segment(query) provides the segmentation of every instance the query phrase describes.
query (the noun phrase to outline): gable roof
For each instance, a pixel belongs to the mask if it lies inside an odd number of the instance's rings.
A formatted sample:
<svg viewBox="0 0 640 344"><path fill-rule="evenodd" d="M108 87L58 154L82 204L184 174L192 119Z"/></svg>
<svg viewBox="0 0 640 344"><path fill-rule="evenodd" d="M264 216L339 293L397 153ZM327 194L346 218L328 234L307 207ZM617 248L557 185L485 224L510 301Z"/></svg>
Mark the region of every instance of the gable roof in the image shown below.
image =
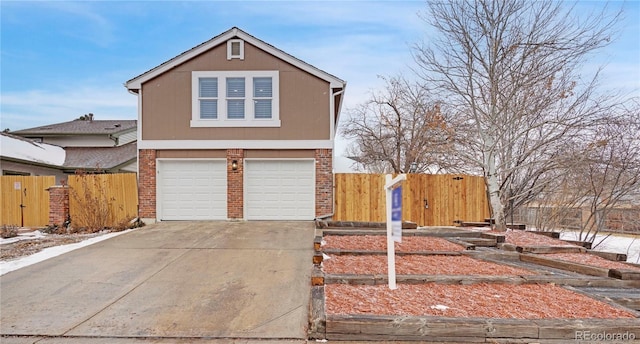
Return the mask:
<svg viewBox="0 0 640 344"><path fill-rule="evenodd" d="M36 135L41 136L70 135L117 135L137 129L137 120L74 120L66 122L19 130L10 132L15 135L26 136Z"/></svg>
<svg viewBox="0 0 640 344"><path fill-rule="evenodd" d="M234 27L229 30L207 41L200 44L159 65L144 73L129 80L125 83L125 87L130 90L135 92L141 88L141 84L183 63L233 38L239 38L309 73L330 83L331 88L345 88L346 82L333 75L315 67L243 31L236 27Z"/></svg>

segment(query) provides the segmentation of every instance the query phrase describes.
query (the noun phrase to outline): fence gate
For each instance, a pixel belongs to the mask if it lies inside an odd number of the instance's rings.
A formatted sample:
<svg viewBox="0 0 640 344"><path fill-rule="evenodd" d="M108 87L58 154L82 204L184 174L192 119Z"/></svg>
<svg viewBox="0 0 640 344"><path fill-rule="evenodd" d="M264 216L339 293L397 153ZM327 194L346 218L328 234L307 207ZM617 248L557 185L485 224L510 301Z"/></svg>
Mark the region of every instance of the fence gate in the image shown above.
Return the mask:
<svg viewBox="0 0 640 344"><path fill-rule="evenodd" d="M49 193L45 190L55 184L55 176L1 176L0 191L0 225L11 225L29 227L42 227L48 225L49 205Z"/></svg>
<svg viewBox="0 0 640 344"><path fill-rule="evenodd" d="M421 226L447 226L456 225L458 221L482 221L489 216L488 203L486 197L484 178L479 176L442 174L435 175L423 174L408 174L407 179L403 186L403 219L414 222ZM350 174L344 173L335 175L335 194L334 220L341 221L362 221L381 222L385 221L384 202L384 194L381 190L384 183L384 174Z"/></svg>

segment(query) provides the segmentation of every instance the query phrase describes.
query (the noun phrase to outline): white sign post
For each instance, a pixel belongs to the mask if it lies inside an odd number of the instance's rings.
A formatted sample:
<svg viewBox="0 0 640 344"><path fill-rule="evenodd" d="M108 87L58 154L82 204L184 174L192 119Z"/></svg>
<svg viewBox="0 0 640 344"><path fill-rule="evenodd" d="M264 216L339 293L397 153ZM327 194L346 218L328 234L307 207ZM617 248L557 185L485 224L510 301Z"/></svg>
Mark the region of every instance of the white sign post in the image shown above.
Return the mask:
<svg viewBox="0 0 640 344"><path fill-rule="evenodd" d="M387 242L388 274L388 279L389 289L397 289L396 283L395 260L395 251L394 240L400 242L402 234L401 221L401 189L397 190L393 190L393 187L400 182L407 179L405 174L401 174L392 179L392 175L388 174L386 176L385 192L386 196ZM394 203L394 196L397 198ZM401 226L397 226L398 222Z"/></svg>

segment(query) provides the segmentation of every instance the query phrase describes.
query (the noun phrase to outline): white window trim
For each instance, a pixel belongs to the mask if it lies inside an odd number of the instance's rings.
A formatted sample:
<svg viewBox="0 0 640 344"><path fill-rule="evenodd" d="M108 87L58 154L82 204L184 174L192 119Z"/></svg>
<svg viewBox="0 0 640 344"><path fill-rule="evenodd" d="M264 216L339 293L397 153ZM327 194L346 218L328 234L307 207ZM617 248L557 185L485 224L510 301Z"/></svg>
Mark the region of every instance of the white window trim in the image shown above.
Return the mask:
<svg viewBox="0 0 640 344"><path fill-rule="evenodd" d="M227 41L227 60L237 59L244 60L244 40L240 39L231 39ZM239 43L240 49L239 54L237 55L233 55L232 51L232 47L233 43Z"/></svg>
<svg viewBox="0 0 640 344"><path fill-rule="evenodd" d="M281 127L281 122L279 116L279 71L192 71L192 118L190 124L191 127ZM226 77L245 77L245 119L227 119L226 96ZM199 78L218 78L218 119L200 119L199 91ZM254 111L253 77L272 77L272 118L266 119L256 119Z"/></svg>

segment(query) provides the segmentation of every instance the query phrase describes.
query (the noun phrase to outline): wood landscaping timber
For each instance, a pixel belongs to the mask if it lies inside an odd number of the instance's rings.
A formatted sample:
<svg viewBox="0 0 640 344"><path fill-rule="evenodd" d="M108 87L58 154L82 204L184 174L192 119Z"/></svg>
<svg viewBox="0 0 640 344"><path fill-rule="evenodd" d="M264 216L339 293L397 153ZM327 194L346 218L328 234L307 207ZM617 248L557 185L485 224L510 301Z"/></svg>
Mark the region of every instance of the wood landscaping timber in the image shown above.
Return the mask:
<svg viewBox="0 0 640 344"><path fill-rule="evenodd" d="M324 277L324 273L322 271L319 266L314 266L312 271L311 278L311 285L314 286L323 286L325 283Z"/></svg>
<svg viewBox="0 0 640 344"><path fill-rule="evenodd" d="M553 238L558 239L560 238L560 234L559 232L545 231L526 231L528 232L540 235L542 235Z"/></svg>
<svg viewBox="0 0 640 344"><path fill-rule="evenodd" d="M585 277L566 277L551 275L530 275L521 277L528 282L525 283L535 283L539 284L546 283L552 283L558 285L578 287L600 287L623 288L640 288L640 281L636 280L622 280L607 278L596 278L584 276Z"/></svg>
<svg viewBox="0 0 640 344"><path fill-rule="evenodd" d="M584 241L568 240L562 240L564 241L570 244L571 244L583 247L587 249L591 249L592 248L592 244L593 243Z"/></svg>
<svg viewBox="0 0 640 344"><path fill-rule="evenodd" d="M436 237L440 237L444 238L449 237L479 238L482 233L473 231L463 230L433 231L418 229L413 230L409 229L407 230L403 230L403 236L415 236ZM368 235L386 235L386 230L382 229L366 229L358 228L351 229L341 228L339 229L323 229L323 235L326 236L332 235L341 236Z"/></svg>
<svg viewBox="0 0 640 344"><path fill-rule="evenodd" d="M586 335L604 333L626 335L633 333L636 337L640 332L640 319L532 319L521 320L515 319L460 318L421 316L334 315L333 315L328 315L326 319L326 340L355 340L366 341L397 340L417 341L481 343L499 342L518 343L550 343L554 341L567 343L576 341L576 336L581 339Z"/></svg>
<svg viewBox="0 0 640 344"><path fill-rule="evenodd" d="M476 222L468 221L464 221L460 223L461 228L462 227L490 227L491 225L491 223L487 222Z"/></svg>
<svg viewBox="0 0 640 344"><path fill-rule="evenodd" d="M640 271L636 270L626 269L610 269L609 272L609 277L625 280L640 280Z"/></svg>
<svg viewBox="0 0 640 344"><path fill-rule="evenodd" d="M506 239L505 235L503 234L491 233L481 232L481 238L490 239L496 240L494 241L497 243L504 243Z"/></svg>
<svg viewBox="0 0 640 344"><path fill-rule="evenodd" d="M467 275L426 275L414 274L408 275L400 274L396 276L397 283L408 284L418 284L433 283L453 285L467 285L483 283L501 283L513 285L518 284L524 284L529 283L526 279L520 276L481 276L477 275L473 276ZM325 285L332 284L367 285L384 285L388 283L388 279L386 275L378 274L325 274L324 279Z"/></svg>
<svg viewBox="0 0 640 344"><path fill-rule="evenodd" d="M445 239L453 243L464 247L465 250L475 250L475 245L471 243L469 243L465 241L460 240L460 238L447 238Z"/></svg>
<svg viewBox="0 0 640 344"><path fill-rule="evenodd" d="M609 297L612 301L625 307L636 311L640 311L640 298L636 298L614 297Z"/></svg>
<svg viewBox="0 0 640 344"><path fill-rule="evenodd" d="M522 253L546 254L553 253L586 253L586 249L584 247L574 246L517 246L515 251Z"/></svg>
<svg viewBox="0 0 640 344"><path fill-rule="evenodd" d="M309 308L309 328L308 333L309 339L325 339L326 335L326 321L324 295L324 286L311 286L311 298Z"/></svg>
<svg viewBox="0 0 640 344"><path fill-rule="evenodd" d="M581 289L570 286L564 286L564 288L576 293L578 293L597 300L610 306L611 307L616 308L625 312L631 313L634 316L640 320L640 312L639 312L632 308L629 308L618 303L617 303L610 298L597 294L590 293L585 291Z"/></svg>
<svg viewBox="0 0 640 344"><path fill-rule="evenodd" d="M513 244L504 242L506 243L498 243L496 247L502 250L514 252L517 251L517 246Z"/></svg>
<svg viewBox="0 0 640 344"><path fill-rule="evenodd" d="M321 251L322 247L322 236L315 236L314 239L314 250L317 251Z"/></svg>
<svg viewBox="0 0 640 344"><path fill-rule="evenodd" d="M355 250L329 249L325 249L323 252L328 255L335 255L339 256L344 255L385 255L388 253L385 251ZM412 255L429 256L433 255L446 256L459 256L463 254L461 252L449 251L396 251L396 256Z"/></svg>
<svg viewBox="0 0 640 344"><path fill-rule="evenodd" d="M323 253L321 252L315 252L313 256L312 261L314 265L318 265L322 263L323 259Z"/></svg>
<svg viewBox="0 0 640 344"><path fill-rule="evenodd" d="M609 269L597 267L576 263L546 258L539 255L531 254L521 254L520 259L521 261L533 263L546 266L593 276L609 277Z"/></svg>
<svg viewBox="0 0 640 344"><path fill-rule="evenodd" d="M625 254L610 252L604 252L600 251L588 250L587 253L592 254L600 257L606 259L613 261L617 261L626 262L627 260L627 255Z"/></svg>
<svg viewBox="0 0 640 344"><path fill-rule="evenodd" d="M538 325L539 331L539 339L543 340L556 339L565 339L565 340L578 343L585 342L607 342L606 340L598 341L588 340L580 341L575 338L583 338L592 334L627 334L628 337L633 332L636 340L617 341L613 340L607 341L612 343L623 342L627 342L632 343L636 342L640 329L640 319L584 319L580 320L562 319L545 319L533 321Z"/></svg>
<svg viewBox="0 0 640 344"><path fill-rule="evenodd" d="M481 247L496 247L497 243L495 238L453 238L453 239L476 246Z"/></svg>

